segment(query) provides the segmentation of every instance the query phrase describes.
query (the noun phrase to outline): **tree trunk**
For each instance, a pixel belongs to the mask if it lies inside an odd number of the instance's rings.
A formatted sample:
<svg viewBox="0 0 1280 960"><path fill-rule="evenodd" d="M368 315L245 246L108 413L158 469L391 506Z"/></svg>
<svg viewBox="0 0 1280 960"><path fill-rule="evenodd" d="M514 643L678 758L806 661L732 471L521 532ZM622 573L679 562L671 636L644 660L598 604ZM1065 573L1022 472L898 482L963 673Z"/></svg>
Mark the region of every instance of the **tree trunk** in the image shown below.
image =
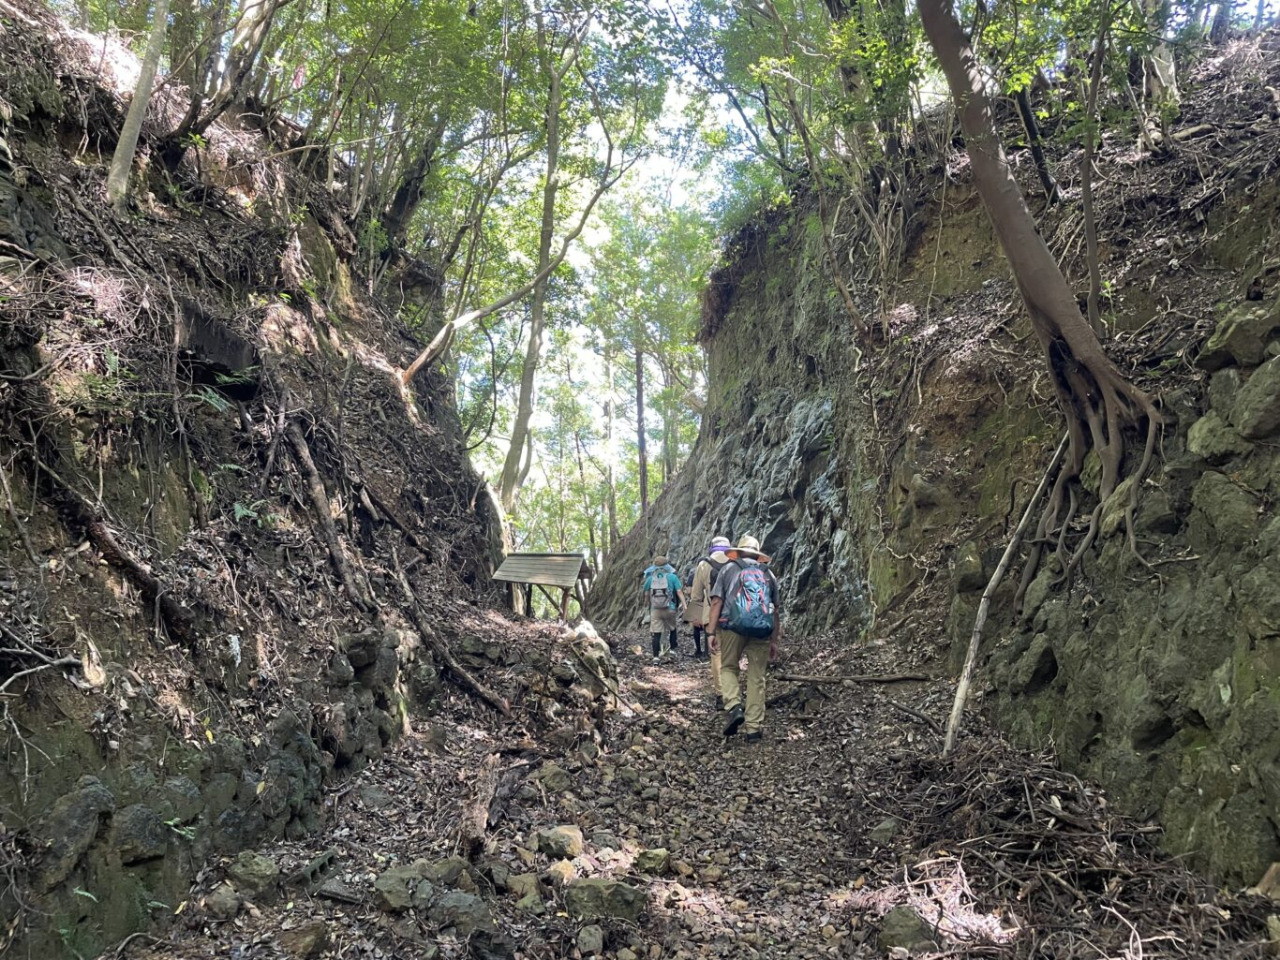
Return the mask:
<svg viewBox="0 0 1280 960"><path fill-rule="evenodd" d="M643 352L638 343L635 349L635 388L637 419L638 462L641 514L647 513L648 505L648 490L646 436L644 410L644 385Z"/></svg>
<svg viewBox="0 0 1280 960"><path fill-rule="evenodd" d="M383 218L382 223L386 239L388 256L404 245L410 221L421 203L423 181L429 172L447 128L448 112L443 110L434 127L397 186L388 209Z"/></svg>
<svg viewBox="0 0 1280 960"><path fill-rule="evenodd" d="M143 122L147 111L156 73L163 50L167 23L169 0L156 0L153 23L146 51L135 90L109 170L106 187L109 204L119 212L124 212L128 195L128 183Z"/></svg>
<svg viewBox="0 0 1280 960"><path fill-rule="evenodd" d="M1026 133L1038 176L1045 191L1048 204L1053 205L1059 202L1061 198L1059 189L1049 169L1038 124L1030 100L1028 88L1024 87L1015 94L1015 100Z"/></svg>
<svg viewBox="0 0 1280 960"><path fill-rule="evenodd" d="M1067 462L1058 479L1042 520L1039 540L1056 528L1067 484L1078 477L1088 448L1097 450L1102 467L1098 508L1087 532L1072 558L1073 564L1093 542L1102 503L1118 486L1125 450L1124 427L1146 416L1149 446L1159 419L1152 400L1127 380L1110 361L1080 310L1070 287L1040 234L1006 159L985 92L983 74L971 46L952 9L950 0L919 0L919 10L925 30L957 105L975 182L1044 352L1070 437ZM1133 473L1135 495L1150 456Z"/></svg>
<svg viewBox="0 0 1280 960"><path fill-rule="evenodd" d="M1085 133L1081 164L1082 201L1086 243L1086 258L1089 277L1089 289L1087 297L1087 312L1089 323L1096 335L1103 336L1104 332L1100 309L1101 281L1093 188L1093 164L1096 144L1101 138L1101 129L1097 109L1110 26L1111 8L1108 0L1101 13L1101 22L1091 58L1086 100Z"/></svg>
<svg viewBox="0 0 1280 960"><path fill-rule="evenodd" d="M1230 29L1231 19L1235 4L1230 0L1218 5L1210 32L1210 40L1214 43L1221 43L1226 39Z"/></svg>
<svg viewBox="0 0 1280 960"><path fill-rule="evenodd" d="M542 279L533 287L530 314L530 328L511 439L500 480L500 502L508 513L513 509L521 481L518 467L522 448L528 439L535 400L536 380L543 342L551 249L555 219L555 207L559 184L560 117L563 74L557 66L548 64L544 68L548 89L546 120L546 166L537 265L537 271ZM548 55L542 17L538 14L539 44L544 56Z"/></svg>

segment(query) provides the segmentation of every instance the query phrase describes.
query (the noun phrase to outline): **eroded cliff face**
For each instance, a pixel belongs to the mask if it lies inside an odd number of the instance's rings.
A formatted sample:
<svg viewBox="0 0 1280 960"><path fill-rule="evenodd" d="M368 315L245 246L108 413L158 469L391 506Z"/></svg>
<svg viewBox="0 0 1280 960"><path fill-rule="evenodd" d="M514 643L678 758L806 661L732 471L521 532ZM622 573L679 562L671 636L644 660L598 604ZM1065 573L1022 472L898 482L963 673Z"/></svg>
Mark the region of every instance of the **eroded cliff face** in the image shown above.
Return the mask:
<svg viewBox="0 0 1280 960"><path fill-rule="evenodd" d="M457 658L482 675L485 619L473 606L485 596L499 527L467 460L445 378L424 374L405 392L394 375L418 347L354 276L350 227L324 188L287 163L263 162L271 147L260 130L216 125L199 158L168 174L153 165L136 172L138 208L120 217L102 203L105 166L124 114L114 67L129 60L127 50L68 31L37 4L22 4L0 17L0 468L4 481L0 511L0 951L39 957L90 956L189 907L191 880L211 856L230 856L273 838L300 839L322 826L324 785L378 759L416 714L436 712L448 698L440 649L459 638ZM179 93L153 100L149 134L170 129ZM429 614L437 643L415 627L400 571Z"/></svg>
<svg viewBox="0 0 1280 960"><path fill-rule="evenodd" d="M1167 829L1167 846L1218 877L1252 884L1280 853L1280 458L1280 186L1272 160L1280 146L1261 85L1280 78L1277 42L1268 37L1263 76L1236 77L1224 61L1193 77L1181 124L1210 123L1227 132L1214 143L1222 177L1197 166L1190 150L1160 164L1134 164L1118 141L1109 147L1099 210L1111 353L1128 376L1160 397L1165 418L1155 465L1141 488L1131 547L1124 528L1125 487L1103 506L1101 539L1067 584L1052 557L1030 583L1021 617L1014 614L1019 562L1001 584L985 634L980 701L1020 743L1055 747L1068 767L1101 781L1128 811L1155 818ZM594 616L615 627L640 624L639 573L655 552L668 552L683 573L714 534L759 536L783 582L785 619L791 631L830 631L834 648L880 636L935 654L941 669L958 673L981 594L1064 428L1046 369L982 210L959 163L930 171L914 221L920 226L892 295L877 300L868 286L859 300L868 321L888 332L859 343L825 273L815 214L803 204L740 240L713 298L706 331L712 383L700 439L687 466L612 555L591 596ZM1074 278L1085 274L1075 255L1080 213L1071 205L1043 216L1042 230ZM1084 498L1096 497L1097 466L1087 469ZM1065 531L1068 546L1084 532L1080 519ZM1086 520L1097 499L1077 510Z"/></svg>

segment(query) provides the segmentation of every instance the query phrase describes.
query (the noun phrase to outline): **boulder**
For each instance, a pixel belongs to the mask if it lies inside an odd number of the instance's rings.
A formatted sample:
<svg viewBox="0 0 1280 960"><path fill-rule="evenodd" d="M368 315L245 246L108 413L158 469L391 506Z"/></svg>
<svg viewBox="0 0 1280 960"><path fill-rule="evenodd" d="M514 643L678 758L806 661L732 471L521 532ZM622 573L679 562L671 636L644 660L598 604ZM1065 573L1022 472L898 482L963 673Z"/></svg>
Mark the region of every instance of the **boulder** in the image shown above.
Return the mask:
<svg viewBox="0 0 1280 960"><path fill-rule="evenodd" d="M920 917L911 907L899 906L889 911L882 920L877 942L881 951L887 952L896 948L914 951L926 947L936 950L938 946L933 943L933 928Z"/></svg>
<svg viewBox="0 0 1280 960"><path fill-rule="evenodd" d="M1187 444L1189 451L1213 465L1219 465L1234 457L1248 453L1252 447L1251 443L1240 436L1216 410L1211 410L1206 415L1195 422L1188 431Z"/></svg>
<svg viewBox="0 0 1280 960"><path fill-rule="evenodd" d="M1215 371L1233 363L1247 367L1260 365L1267 355L1266 347L1271 335L1280 328L1280 309L1276 304L1266 305L1250 302L1233 309L1219 323L1195 361L1196 366L1207 371Z"/></svg>
<svg viewBox="0 0 1280 960"><path fill-rule="evenodd" d="M616 918L636 923L645 906L645 897L639 889L621 881L599 878L576 880L566 888L564 898L566 907L571 915L587 919Z"/></svg>
<svg viewBox="0 0 1280 960"><path fill-rule="evenodd" d="M142 804L135 804L118 811L112 821L112 843L120 855L121 863L127 866L161 858L166 854L170 833L169 829L154 810Z"/></svg>
<svg viewBox="0 0 1280 960"><path fill-rule="evenodd" d="M581 829L576 826L562 825L538 830L535 836L537 849L556 859L569 859L581 855L584 849L584 842Z"/></svg>
<svg viewBox="0 0 1280 960"><path fill-rule="evenodd" d="M957 592L980 592L987 586L987 579L984 575L981 553L976 542L970 540L961 545L957 550L953 564L953 578Z"/></svg>
<svg viewBox="0 0 1280 960"><path fill-rule="evenodd" d="M654 848L641 851L635 858L636 869L643 873L655 876L663 876L669 871L671 860L669 851L664 848Z"/></svg>
<svg viewBox="0 0 1280 960"><path fill-rule="evenodd" d="M50 839L38 878L39 885L45 892L66 880L97 835L104 815L115 811L115 797L96 777L84 776L78 781L74 790L58 799L45 822L42 833Z"/></svg>
<svg viewBox="0 0 1280 960"><path fill-rule="evenodd" d="M258 897L273 887L279 877L279 867L274 861L260 854L250 851L243 851L235 858L227 870L228 875L235 885L238 891L251 898Z"/></svg>
<svg viewBox="0 0 1280 960"><path fill-rule="evenodd" d="M1261 365L1241 387L1232 406L1231 421L1242 437L1252 440L1265 438L1280 431L1280 356Z"/></svg>
<svg viewBox="0 0 1280 960"><path fill-rule="evenodd" d="M1252 497L1223 474L1215 471L1207 471L1197 482L1192 492L1192 502L1204 515L1224 545L1237 546L1251 541L1256 533L1257 523L1257 507Z"/></svg>

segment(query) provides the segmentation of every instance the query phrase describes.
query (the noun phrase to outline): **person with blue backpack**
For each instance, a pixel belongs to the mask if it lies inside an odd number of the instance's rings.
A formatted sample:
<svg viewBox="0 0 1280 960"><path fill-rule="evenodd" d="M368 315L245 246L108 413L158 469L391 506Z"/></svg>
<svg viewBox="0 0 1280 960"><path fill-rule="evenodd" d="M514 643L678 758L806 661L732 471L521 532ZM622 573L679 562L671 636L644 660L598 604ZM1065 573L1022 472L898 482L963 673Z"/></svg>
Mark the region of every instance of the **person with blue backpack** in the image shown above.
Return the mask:
<svg viewBox="0 0 1280 960"><path fill-rule="evenodd" d="M664 654L678 652L677 625L678 612L684 610L685 602L682 583L665 556L656 556L653 565L646 569L643 586L644 595L649 606L652 649L654 662L658 662Z"/></svg>
<svg viewBox="0 0 1280 960"><path fill-rule="evenodd" d="M727 737L734 735L744 724L747 741L761 741L765 709L765 679L768 662L775 657L781 636L778 581L767 565L769 557L760 552L758 540L745 535L735 547L725 551L730 561L721 569L711 592L712 604L707 628L710 648L720 653L720 683L726 717L723 733ZM745 653L748 666L744 709L740 678L740 660Z"/></svg>

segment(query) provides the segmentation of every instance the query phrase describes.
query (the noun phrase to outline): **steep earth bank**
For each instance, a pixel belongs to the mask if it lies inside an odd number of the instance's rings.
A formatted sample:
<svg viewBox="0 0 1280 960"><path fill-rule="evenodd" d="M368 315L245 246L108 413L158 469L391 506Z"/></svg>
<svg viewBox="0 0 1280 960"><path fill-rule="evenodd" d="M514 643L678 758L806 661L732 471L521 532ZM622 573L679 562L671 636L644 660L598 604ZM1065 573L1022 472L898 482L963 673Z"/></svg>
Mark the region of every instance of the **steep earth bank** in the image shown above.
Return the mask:
<svg viewBox="0 0 1280 960"><path fill-rule="evenodd" d="M426 715L449 717L480 732L506 721L571 742L589 735L592 693L552 679L551 665L574 641L504 620L484 608L499 528L483 487L467 462L447 383L428 374L402 392L393 374L419 349L358 273L354 234L334 196L297 167L292 130L236 122L215 126L175 172L146 156L155 136L174 127L186 93L171 85L151 102L132 210L117 216L104 203L104 179L135 61L117 42L69 31L35 3L0 6L0 516L0 953L41 958L89 956L189 909L189 884L207 861L277 838L302 839L325 823L325 799Z"/></svg>
<svg viewBox="0 0 1280 960"><path fill-rule="evenodd" d="M1097 182L1109 350L1126 374L1161 397L1166 419L1155 468L1142 488L1136 527L1139 561L1126 541L1122 520L1127 488L1103 510L1103 536L1066 587L1051 561L1028 587L1020 617L1014 611L1018 564L996 595L982 671L986 707L1025 745L1054 745L1066 766L1100 780L1128 812L1163 823L1168 847L1218 877L1252 884L1280 854L1280 559L1280 188L1280 132L1264 88L1280 79L1280 37L1270 34L1236 44L1196 68L1189 81L1176 153L1163 159L1141 159L1126 132L1107 135ZM715 534L759 536L782 577L787 621L793 631L831 628L850 655L868 637L888 635L958 671L982 591L1063 429L1047 374L960 154L949 153L928 166L907 233L912 238L899 282L879 301L866 283L859 298L867 321L888 334L859 340L824 272L822 242L812 203L774 214L734 239L731 263L713 278L703 317L712 384L700 437L688 464L614 553L590 597L597 619L615 626L638 624L637 575L654 552L667 552L684 570ZM1078 199L1041 216L1042 230L1083 293L1086 286ZM1058 179L1078 198L1078 150L1055 157ZM848 263L857 275L872 245L856 232ZM1015 154L1028 196L1036 196L1029 158Z"/></svg>

